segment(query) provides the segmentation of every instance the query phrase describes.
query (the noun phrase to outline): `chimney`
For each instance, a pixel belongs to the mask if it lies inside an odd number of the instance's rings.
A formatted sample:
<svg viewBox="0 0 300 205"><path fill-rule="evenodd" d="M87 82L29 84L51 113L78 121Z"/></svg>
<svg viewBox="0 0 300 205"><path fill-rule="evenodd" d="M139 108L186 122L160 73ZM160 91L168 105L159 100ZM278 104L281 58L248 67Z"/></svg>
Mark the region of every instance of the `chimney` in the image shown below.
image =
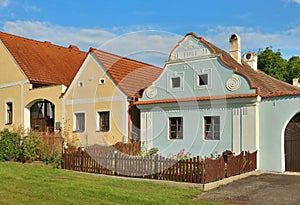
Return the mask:
<svg viewBox="0 0 300 205"><path fill-rule="evenodd" d="M70 49L79 51L79 48L75 45L69 45L68 49L69 47Z"/></svg>
<svg viewBox="0 0 300 205"><path fill-rule="evenodd" d="M232 57L239 63L241 64L241 52L240 37L236 34L232 34L230 37L229 41L230 43L230 47L229 52Z"/></svg>
<svg viewBox="0 0 300 205"><path fill-rule="evenodd" d="M254 52L248 52L244 54L243 57L243 61L245 62L256 71L257 71L257 54Z"/></svg>
<svg viewBox="0 0 300 205"><path fill-rule="evenodd" d="M299 78L293 78L293 85L299 87L300 87L300 83Z"/></svg>

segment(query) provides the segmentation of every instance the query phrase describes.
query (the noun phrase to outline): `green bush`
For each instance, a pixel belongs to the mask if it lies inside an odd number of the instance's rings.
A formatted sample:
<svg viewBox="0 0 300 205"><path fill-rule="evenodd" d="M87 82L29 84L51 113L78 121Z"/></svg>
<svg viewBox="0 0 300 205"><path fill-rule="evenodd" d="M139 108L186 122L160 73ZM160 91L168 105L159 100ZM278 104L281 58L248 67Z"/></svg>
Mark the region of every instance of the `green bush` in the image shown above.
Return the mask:
<svg viewBox="0 0 300 205"><path fill-rule="evenodd" d="M18 160L20 156L20 136L18 136L18 134L14 132L11 132L7 129L3 129L5 130L0 131L0 160L3 161Z"/></svg>
<svg viewBox="0 0 300 205"><path fill-rule="evenodd" d="M3 129L5 130L0 131L0 160L3 161L22 161L22 162L38 160L40 157L40 153L39 148L40 144L40 140L34 133L30 132L25 135L22 138L21 136L23 132L17 131L10 131L7 129Z"/></svg>
<svg viewBox="0 0 300 205"><path fill-rule="evenodd" d="M22 162L39 160L40 158L40 138L35 135L34 133L30 132L25 136L23 137L20 149L21 149L21 154L20 159Z"/></svg>
<svg viewBox="0 0 300 205"><path fill-rule="evenodd" d="M46 164L50 164L54 166L52 167L59 168L57 169L61 168L62 162L63 164L63 161L61 153L55 152L53 153L49 153L43 156L42 161Z"/></svg>

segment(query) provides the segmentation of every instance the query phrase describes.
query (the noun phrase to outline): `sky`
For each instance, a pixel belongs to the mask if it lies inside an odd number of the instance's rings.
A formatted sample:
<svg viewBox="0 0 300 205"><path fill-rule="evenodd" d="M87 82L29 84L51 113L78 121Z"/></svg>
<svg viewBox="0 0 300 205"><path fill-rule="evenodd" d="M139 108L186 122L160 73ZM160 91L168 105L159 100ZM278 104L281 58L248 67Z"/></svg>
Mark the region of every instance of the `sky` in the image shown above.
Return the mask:
<svg viewBox="0 0 300 205"><path fill-rule="evenodd" d="M0 31L9 33L41 41L48 41L62 46L77 45L82 51L88 51L92 47L156 65L163 66L170 52L183 37L186 33L193 32L197 35L202 37L225 51L229 51L229 36L234 32L241 37L242 52L256 51L272 46L274 51L280 50L285 59L300 55L300 0L241 0L237 1L221 0L192 0L186 1L170 0L87 0L83 1L67 0L0 0Z"/></svg>

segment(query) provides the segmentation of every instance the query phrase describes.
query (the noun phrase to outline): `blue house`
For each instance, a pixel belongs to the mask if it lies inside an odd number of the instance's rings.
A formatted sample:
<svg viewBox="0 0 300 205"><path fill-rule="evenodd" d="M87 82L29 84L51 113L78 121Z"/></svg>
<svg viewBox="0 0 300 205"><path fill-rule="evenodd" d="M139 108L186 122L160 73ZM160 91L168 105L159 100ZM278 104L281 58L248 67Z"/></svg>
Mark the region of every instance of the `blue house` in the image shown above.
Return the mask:
<svg viewBox="0 0 300 205"><path fill-rule="evenodd" d="M190 152L194 155L208 156L216 151L220 153L226 150L230 150L238 154L242 151L258 151L258 169L282 172L287 171L300 171L300 88L283 82L269 76L257 69L257 57L255 53L249 52L242 56L240 38L237 34L232 34L229 39L229 52L224 51L202 38L197 36L193 33L188 33L172 50L160 76L152 85L145 90L141 99L135 103L141 112L141 140L142 146L146 151L153 147L158 148L160 154L166 156L177 153L184 148L186 152Z"/></svg>

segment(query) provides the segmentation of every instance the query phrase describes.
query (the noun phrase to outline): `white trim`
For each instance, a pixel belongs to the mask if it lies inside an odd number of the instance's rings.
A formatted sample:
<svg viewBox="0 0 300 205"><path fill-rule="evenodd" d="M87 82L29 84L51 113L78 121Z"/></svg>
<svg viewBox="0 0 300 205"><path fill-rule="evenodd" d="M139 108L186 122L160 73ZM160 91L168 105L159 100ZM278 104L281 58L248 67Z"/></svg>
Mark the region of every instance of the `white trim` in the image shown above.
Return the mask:
<svg viewBox="0 0 300 205"><path fill-rule="evenodd" d="M0 85L0 89L5 88L16 86L23 85L27 83L29 83L29 81L27 80L23 81L19 81L5 84Z"/></svg>
<svg viewBox="0 0 300 205"><path fill-rule="evenodd" d="M300 113L300 112L298 112L296 113L291 115L285 123L281 132L281 172L287 171L285 169L285 148L284 150L285 142L285 132L286 128L289 123L294 117Z"/></svg>
<svg viewBox="0 0 300 205"><path fill-rule="evenodd" d="M127 102L127 98L123 96L112 96L110 97L94 98L79 99L73 100L66 100L64 101L65 105L71 105L88 104L95 103L108 102L125 101Z"/></svg>
<svg viewBox="0 0 300 205"><path fill-rule="evenodd" d="M15 105L13 104L15 104L13 99L9 98L5 100L5 107L4 105L5 109L5 125L12 125L14 124L14 120L15 108L14 110ZM8 116L7 112L8 108L7 104L10 103L12 104L12 109L11 107L12 111L12 119L10 124L8 121Z"/></svg>
<svg viewBox="0 0 300 205"><path fill-rule="evenodd" d="M107 110L108 109L104 110L96 110L96 132L106 133L110 133L111 131L111 117L112 113L111 110ZM102 112L109 112L109 130L104 132L102 131L100 131L100 126L99 128L100 120L100 113Z"/></svg>
<svg viewBox="0 0 300 205"><path fill-rule="evenodd" d="M86 111L75 111L77 112L73 112L73 118L72 131L78 133L85 133L87 129L86 128L86 123L87 125L86 118ZM76 128L76 114L84 114L84 131L80 132L82 131L77 131Z"/></svg>
<svg viewBox="0 0 300 205"><path fill-rule="evenodd" d="M203 129L203 133L202 131L203 135L203 141L221 141L221 127L222 127L221 124L221 116L220 114L218 115L203 115L202 117ZM220 125L219 129L220 128L219 130L220 134L219 132L219 137L220 139L205 139L205 122L204 118L207 117L212 117L210 118L214 117L218 117L220 118L220 122L219 127Z"/></svg>
<svg viewBox="0 0 300 205"><path fill-rule="evenodd" d="M184 118L182 114L179 115L170 116L169 115L167 119L168 121L168 128L167 133L168 141L181 141L179 140L183 141L184 139ZM182 122L181 123L183 131L182 132L182 139L178 138L171 139L170 136L170 118L181 118Z"/></svg>
<svg viewBox="0 0 300 205"><path fill-rule="evenodd" d="M207 89L211 89L212 87L213 82L212 77L212 70L211 68L208 68L204 69L198 69L194 70L194 89L196 90ZM200 85L199 78L200 75L207 75L207 85Z"/></svg>
<svg viewBox="0 0 300 205"><path fill-rule="evenodd" d="M184 91L184 84L185 80L184 79L184 74L186 73L182 72L169 72L171 73L167 73L167 92L180 92ZM177 78L178 76L180 79L180 86L178 87L173 88L172 85L172 80L173 78Z"/></svg>

